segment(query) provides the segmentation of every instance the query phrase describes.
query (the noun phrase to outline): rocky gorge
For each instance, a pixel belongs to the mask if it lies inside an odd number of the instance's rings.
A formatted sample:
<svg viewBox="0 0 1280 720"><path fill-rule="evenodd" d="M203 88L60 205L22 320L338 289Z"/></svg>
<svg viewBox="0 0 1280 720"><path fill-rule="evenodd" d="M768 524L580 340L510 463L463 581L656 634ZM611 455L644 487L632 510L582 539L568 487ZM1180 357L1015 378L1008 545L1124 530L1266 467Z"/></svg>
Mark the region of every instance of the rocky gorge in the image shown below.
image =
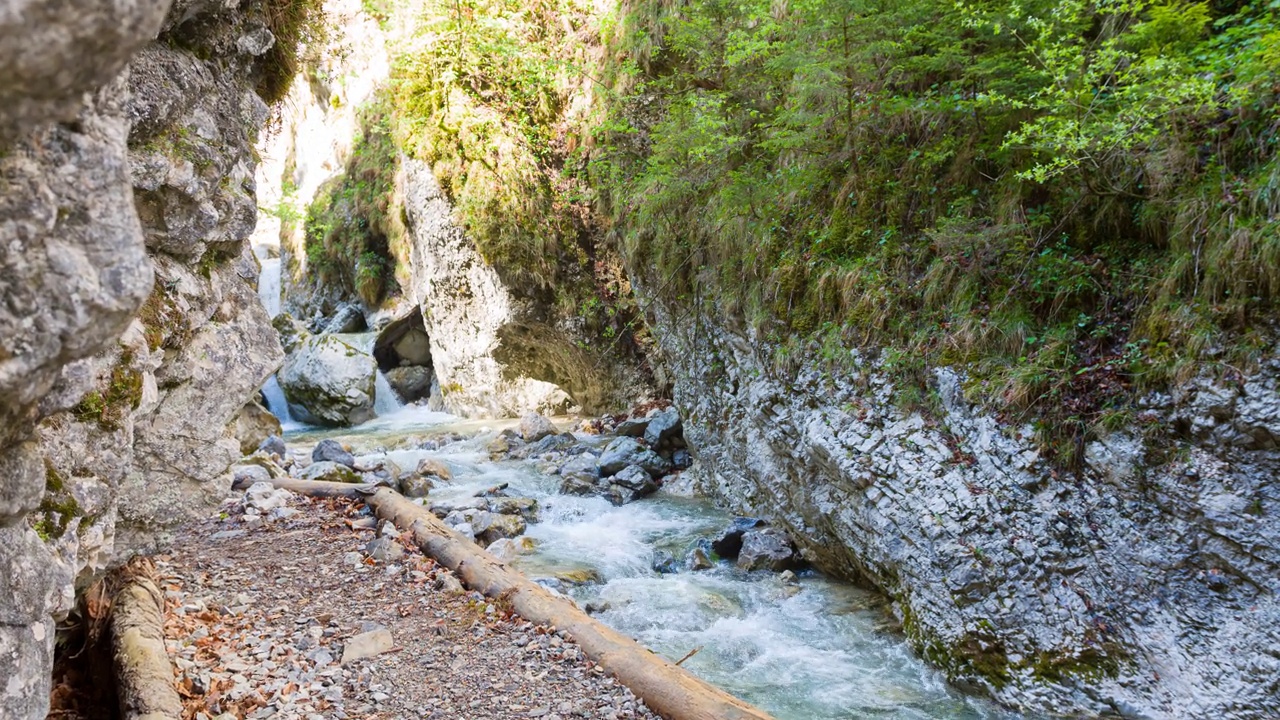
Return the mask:
<svg viewBox="0 0 1280 720"><path fill-rule="evenodd" d="M1003 717L1004 711L955 691L991 698L1009 711L1079 717L1256 719L1280 715L1280 485L1280 373L1272 333L1261 329L1250 365L1218 351L1195 372L1140 391L1108 427L1077 436L1077 462L1067 465L1043 439L1058 416L1006 413L980 394L988 369L921 356L916 389L889 339L841 345L746 318L738 291L706 269L750 262L634 241L627 223L681 224L580 186L604 137L572 130L612 95L537 67L527 74L555 88L513 124L499 77L476 94L502 111L456 102L428 132L397 116L411 101L426 21L398 5L340 0L81 2L57 14L32 1L0 13L0 414L0 708L8 718L46 716L56 647L92 624L85 605L107 575L133 557L161 552L203 522L225 541L320 528L310 505L272 484L285 479L393 487L502 560L673 659L737 694L789 718L892 711L907 717ZM352 574L367 560L417 594L425 580L402 566L404 545L355 505L340 510L360 540ZM604 23L567 12L562 42L577 54L556 69L607 60ZM667 98L626 104L628 148L653 153ZM572 693L597 692L616 716L649 717L628 693L595 687L556 643ZM548 202L517 207L482 194L485 174ZM525 166L510 136L542 123L556 126ZM461 608L450 574L424 570ZM806 697L793 700L775 679L791 677ZM1103 362L1053 370L1062 376L1092 373ZM511 229L529 214L561 224ZM424 73L437 85L462 75L451 69ZM516 619L499 634L541 634ZM176 567L187 587L202 581Z"/></svg>

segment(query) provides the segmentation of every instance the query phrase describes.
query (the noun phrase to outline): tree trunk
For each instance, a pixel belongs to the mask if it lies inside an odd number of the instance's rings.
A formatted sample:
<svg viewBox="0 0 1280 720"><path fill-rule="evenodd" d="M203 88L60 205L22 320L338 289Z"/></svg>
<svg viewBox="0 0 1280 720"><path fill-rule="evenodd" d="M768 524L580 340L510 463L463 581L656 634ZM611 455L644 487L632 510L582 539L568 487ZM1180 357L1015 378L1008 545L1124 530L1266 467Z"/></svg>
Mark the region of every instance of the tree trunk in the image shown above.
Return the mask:
<svg viewBox="0 0 1280 720"><path fill-rule="evenodd" d="M163 595L150 578L134 576L115 594L112 606L111 627L115 674L122 720L177 720L182 714L182 705L175 687L175 677L165 648L163 628Z"/></svg>

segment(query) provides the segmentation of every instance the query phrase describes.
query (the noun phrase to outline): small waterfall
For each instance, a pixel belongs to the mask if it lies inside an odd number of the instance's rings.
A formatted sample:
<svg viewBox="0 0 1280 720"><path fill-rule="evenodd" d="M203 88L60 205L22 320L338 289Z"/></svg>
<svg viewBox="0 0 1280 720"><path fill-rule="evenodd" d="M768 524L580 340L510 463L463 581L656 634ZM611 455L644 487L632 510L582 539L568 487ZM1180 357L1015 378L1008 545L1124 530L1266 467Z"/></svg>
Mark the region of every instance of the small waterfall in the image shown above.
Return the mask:
<svg viewBox="0 0 1280 720"><path fill-rule="evenodd" d="M270 317L273 318L281 312L281 258L262 258L261 263L261 270L258 287L259 296Z"/></svg>
<svg viewBox="0 0 1280 720"><path fill-rule="evenodd" d="M262 390L268 409L280 422L283 429L293 429L302 425L292 418L282 389L278 382L276 375L272 375L263 386Z"/></svg>
<svg viewBox="0 0 1280 720"><path fill-rule="evenodd" d="M387 416L401 411L404 407L395 391L390 385L388 380L382 370L376 371L375 387L374 410L376 416L381 417Z"/></svg>

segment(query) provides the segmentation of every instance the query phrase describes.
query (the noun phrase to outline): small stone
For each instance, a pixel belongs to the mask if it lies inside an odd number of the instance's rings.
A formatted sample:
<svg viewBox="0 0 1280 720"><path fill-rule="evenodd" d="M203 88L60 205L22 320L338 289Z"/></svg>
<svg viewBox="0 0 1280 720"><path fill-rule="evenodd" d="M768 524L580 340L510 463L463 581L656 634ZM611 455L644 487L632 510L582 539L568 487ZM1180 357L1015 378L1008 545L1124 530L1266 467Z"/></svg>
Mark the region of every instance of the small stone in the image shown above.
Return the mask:
<svg viewBox="0 0 1280 720"><path fill-rule="evenodd" d="M371 657L390 651L394 648L394 641L389 631L383 628L363 633L350 638L344 646L341 663L345 666L354 661Z"/></svg>

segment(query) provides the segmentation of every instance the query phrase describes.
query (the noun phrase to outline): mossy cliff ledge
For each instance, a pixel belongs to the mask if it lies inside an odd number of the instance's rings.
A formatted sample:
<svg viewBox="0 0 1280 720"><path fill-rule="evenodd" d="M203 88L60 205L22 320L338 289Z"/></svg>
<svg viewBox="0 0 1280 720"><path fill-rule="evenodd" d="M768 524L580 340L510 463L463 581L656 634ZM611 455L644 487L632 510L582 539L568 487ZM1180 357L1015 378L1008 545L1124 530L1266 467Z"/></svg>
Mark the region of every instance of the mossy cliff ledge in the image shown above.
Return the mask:
<svg viewBox="0 0 1280 720"><path fill-rule="evenodd" d="M742 511L761 514L787 527L816 565L841 576L868 581L887 592L912 644L960 685L980 689L1013 706L1049 712L1154 717L1265 718L1280 712L1274 648L1280 645L1280 607L1275 599L1280 568L1280 498L1273 479L1280 470L1280 363L1272 361L1235 385L1195 380L1174 394L1149 396L1141 406L1152 440L1135 435L1136 426L1089 443L1078 474L1054 467L1037 452L1030 427L1011 427L963 400L960 375L945 367L932 370L936 407L922 412L902 410L883 365L865 356L854 356L853 371L832 375L815 351L781 369L772 348L747 330L707 317L679 321L655 304L656 332L675 378L675 396L697 464L696 488Z"/></svg>
<svg viewBox="0 0 1280 720"><path fill-rule="evenodd" d="M255 223L253 140L269 114L261 94L283 70L276 58L279 7L255 0L238 3L170 2L65 3L46 13L33 7L0 18L0 65L26 74L0 76L0 334L0 584L0 702L6 718L45 718L57 624L74 608L77 594L132 553L162 544L170 527L220 499L229 481L225 471L241 452L227 425L283 360L277 337L255 293L258 267L245 242Z"/></svg>

